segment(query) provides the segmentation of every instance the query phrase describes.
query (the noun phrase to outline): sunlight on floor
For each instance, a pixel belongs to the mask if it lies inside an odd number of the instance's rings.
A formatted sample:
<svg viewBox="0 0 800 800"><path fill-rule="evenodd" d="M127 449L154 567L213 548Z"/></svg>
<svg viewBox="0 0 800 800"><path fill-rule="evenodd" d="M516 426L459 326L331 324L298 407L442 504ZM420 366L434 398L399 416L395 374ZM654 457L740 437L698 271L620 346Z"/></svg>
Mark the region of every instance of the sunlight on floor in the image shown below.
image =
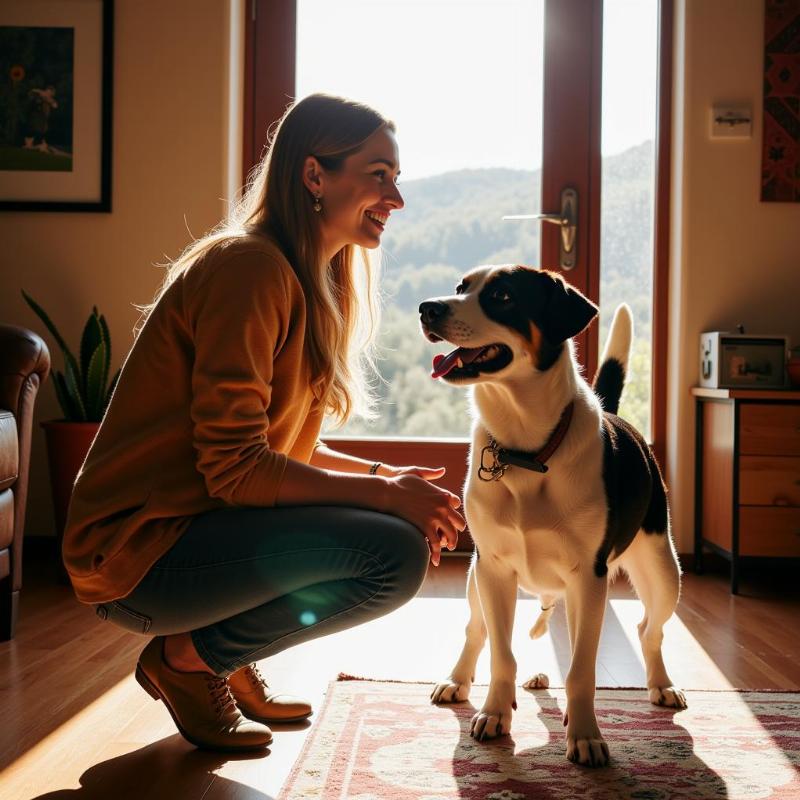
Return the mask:
<svg viewBox="0 0 800 800"><path fill-rule="evenodd" d="M64 748L64 743L73 739L84 739L88 732L99 741L116 737L120 729L119 709L136 709L135 705L130 703L132 678L125 678L85 707L6 767L4 774L9 780L18 775L25 775L23 785L26 793L20 797L32 797L42 789L44 776L41 771L42 763L49 763L52 769L54 761L60 761L59 774L64 775L72 772L69 766L70 754ZM80 785L79 778L86 765L74 764L74 778L63 789L78 789Z"/></svg>
<svg viewBox="0 0 800 800"><path fill-rule="evenodd" d="M261 667L274 689L304 695L319 713L327 686L341 672L366 678L431 683L447 676L462 648L469 609L464 598L418 597L392 614L357 628L305 644L261 662ZM58 790L76 789L127 764L180 763L195 750L180 738L164 706L144 695L130 674L10 764L2 778L13 779L15 797L35 797L55 787L48 775L58 774ZM644 671L636 627L642 616L642 605L622 587L614 587L607 608L597 662L597 686L644 687ZM664 660L675 683L690 692L701 689L720 690L733 688L717 665L742 654L741 647L722 632L716 637L712 626L705 651L685 624L676 614L665 627ZM549 675L551 687L562 687L569 664L569 644L563 602L557 604L547 635L531 641L528 632L541 611L537 599L518 599L512 646L518 662L518 684L539 671ZM279 730L268 757L243 760L204 761L193 767L203 781L211 774L275 797L304 742L310 726ZM742 695L724 695L725 714L734 722L754 717ZM489 682L489 650L486 646L476 668L476 684ZM696 744L696 755L711 765L717 757L711 745ZM92 754L91 759L75 758L75 749ZM769 730L759 725L760 736L770 737ZM781 769L790 767L789 759L781 759ZM80 675L72 670L70 679L81 680ZM677 714L674 723L681 725L681 713Z"/></svg>
<svg viewBox="0 0 800 800"><path fill-rule="evenodd" d="M683 688L708 689L729 689L734 688L710 656L701 646L678 616L674 614L664 627L663 657L669 673L675 683ZM642 618L642 604L636 599L615 599L610 599L604 626L604 637L608 631L610 619L614 618L618 623L618 628L624 633L631 651L636 657L640 665L644 667L638 636L637 627ZM712 687L708 685L708 674L715 675ZM704 675L704 679L697 679L698 675Z"/></svg>
<svg viewBox="0 0 800 800"><path fill-rule="evenodd" d="M333 680L339 672L357 676L393 680L430 681L446 677L463 647L468 608L465 599L418 597L390 615L355 629L303 645L302 666L298 675L298 659L287 652L263 662L270 675L282 675L284 662L292 665L290 678L299 683ZM636 626L642 615L642 606L636 599L614 598L609 601L598 657L598 686L644 686L644 670ZM518 676L521 683L537 671L549 675L552 686L561 686L568 666L568 639L563 603L559 603L552 619L549 632L539 639L530 640L528 633L539 613L539 602L532 599L520 599L517 604L512 646L518 662ZM664 654L665 662L675 683L690 688L728 689L732 685L676 615L665 626ZM476 683L486 683L489 679L489 654L487 645L479 659L476 671ZM715 676L710 686L709 673Z"/></svg>

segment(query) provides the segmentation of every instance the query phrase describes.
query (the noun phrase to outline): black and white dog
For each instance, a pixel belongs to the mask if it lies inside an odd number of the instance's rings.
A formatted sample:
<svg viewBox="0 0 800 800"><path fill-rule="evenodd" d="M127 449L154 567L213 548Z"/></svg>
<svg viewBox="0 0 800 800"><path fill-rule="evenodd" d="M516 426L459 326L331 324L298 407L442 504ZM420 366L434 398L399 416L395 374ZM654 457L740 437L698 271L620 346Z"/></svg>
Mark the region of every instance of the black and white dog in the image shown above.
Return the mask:
<svg viewBox="0 0 800 800"><path fill-rule="evenodd" d="M486 701L472 720L471 734L480 740L510 732L515 699L516 662L510 646L518 586L541 599L542 612L531 631L533 639L546 631L556 598L565 597L572 656L566 680L566 758L583 765L604 766L610 757L594 713L595 667L609 580L620 568L626 572L645 609L639 628L650 699L654 704L685 708L685 696L669 679L661 654L662 627L675 611L680 591L680 570L671 535L665 486L653 455L640 433L616 414L630 352L633 319L624 303L616 311L593 391L580 374L571 339L588 326L598 308L556 274L524 267L482 266L466 274L453 296L427 300L420 305L422 330L428 339L458 345L455 350L434 360L433 377L472 388L474 420L464 511L477 548L466 583L470 612L464 648L449 677L434 688L431 699L438 704L468 699L478 656L489 633L492 675ZM525 683L525 688L547 687L547 677L540 674Z"/></svg>

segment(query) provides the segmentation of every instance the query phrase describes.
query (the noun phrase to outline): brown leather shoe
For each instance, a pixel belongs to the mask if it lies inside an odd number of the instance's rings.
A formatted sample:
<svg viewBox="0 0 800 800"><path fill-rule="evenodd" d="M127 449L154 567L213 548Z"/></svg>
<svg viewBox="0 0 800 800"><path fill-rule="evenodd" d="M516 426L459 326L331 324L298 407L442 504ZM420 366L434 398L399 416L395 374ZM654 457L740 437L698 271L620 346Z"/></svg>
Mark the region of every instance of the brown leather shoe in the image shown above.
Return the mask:
<svg viewBox="0 0 800 800"><path fill-rule="evenodd" d="M226 679L209 673L199 672L183 673L172 669L165 661L163 655L163 637L155 637L141 653L135 672L135 679L152 697L163 701L180 732L189 742L201 748L225 751L251 750L266 747L272 740L272 733L268 726L244 719L236 706Z"/></svg>
<svg viewBox="0 0 800 800"><path fill-rule="evenodd" d="M250 664L231 674L228 678L229 686L237 704L243 715L256 722L291 722L303 720L312 714L312 706L304 700L290 695L272 693L255 664Z"/></svg>

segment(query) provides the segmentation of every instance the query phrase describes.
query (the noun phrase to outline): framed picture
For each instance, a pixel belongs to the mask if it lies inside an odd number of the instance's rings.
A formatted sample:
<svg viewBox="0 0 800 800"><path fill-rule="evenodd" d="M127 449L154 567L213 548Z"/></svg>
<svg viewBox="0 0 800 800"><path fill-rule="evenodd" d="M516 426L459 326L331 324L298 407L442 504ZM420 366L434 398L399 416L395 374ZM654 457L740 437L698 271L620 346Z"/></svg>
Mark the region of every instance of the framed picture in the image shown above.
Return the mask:
<svg viewBox="0 0 800 800"><path fill-rule="evenodd" d="M4 0L0 5L0 210L109 212L111 208L111 145L113 41L113 0Z"/></svg>

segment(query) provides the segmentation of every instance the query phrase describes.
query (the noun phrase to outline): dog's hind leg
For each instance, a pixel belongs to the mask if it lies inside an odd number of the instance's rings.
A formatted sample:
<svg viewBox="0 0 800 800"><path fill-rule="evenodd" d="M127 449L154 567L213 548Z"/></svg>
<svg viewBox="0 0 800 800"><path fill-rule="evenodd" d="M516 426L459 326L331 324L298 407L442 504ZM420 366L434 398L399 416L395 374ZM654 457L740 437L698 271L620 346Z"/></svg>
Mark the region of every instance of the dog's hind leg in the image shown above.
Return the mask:
<svg viewBox="0 0 800 800"><path fill-rule="evenodd" d="M663 626L676 610L680 592L680 568L669 535L640 531L632 543L619 560L644 606L644 617L638 627L639 636L646 668L648 693L651 702L657 705L686 709L687 703L683 691L673 685L664 665L662 654Z"/></svg>
<svg viewBox="0 0 800 800"><path fill-rule="evenodd" d="M550 618L551 618L555 607L556 599L554 595L540 595L541 612L529 633L531 639L536 639L541 637L547 632ZM543 689L549 687L549 679L547 675L543 673L538 673L523 683L523 688L528 689Z"/></svg>
<svg viewBox="0 0 800 800"><path fill-rule="evenodd" d="M466 639L460 656L449 677L435 686L431 695L432 702L439 703L460 702L468 699L475 672L476 663L487 639L487 631L479 598L475 572L475 560L474 556L467 575L467 596L470 612L470 617L465 631Z"/></svg>

